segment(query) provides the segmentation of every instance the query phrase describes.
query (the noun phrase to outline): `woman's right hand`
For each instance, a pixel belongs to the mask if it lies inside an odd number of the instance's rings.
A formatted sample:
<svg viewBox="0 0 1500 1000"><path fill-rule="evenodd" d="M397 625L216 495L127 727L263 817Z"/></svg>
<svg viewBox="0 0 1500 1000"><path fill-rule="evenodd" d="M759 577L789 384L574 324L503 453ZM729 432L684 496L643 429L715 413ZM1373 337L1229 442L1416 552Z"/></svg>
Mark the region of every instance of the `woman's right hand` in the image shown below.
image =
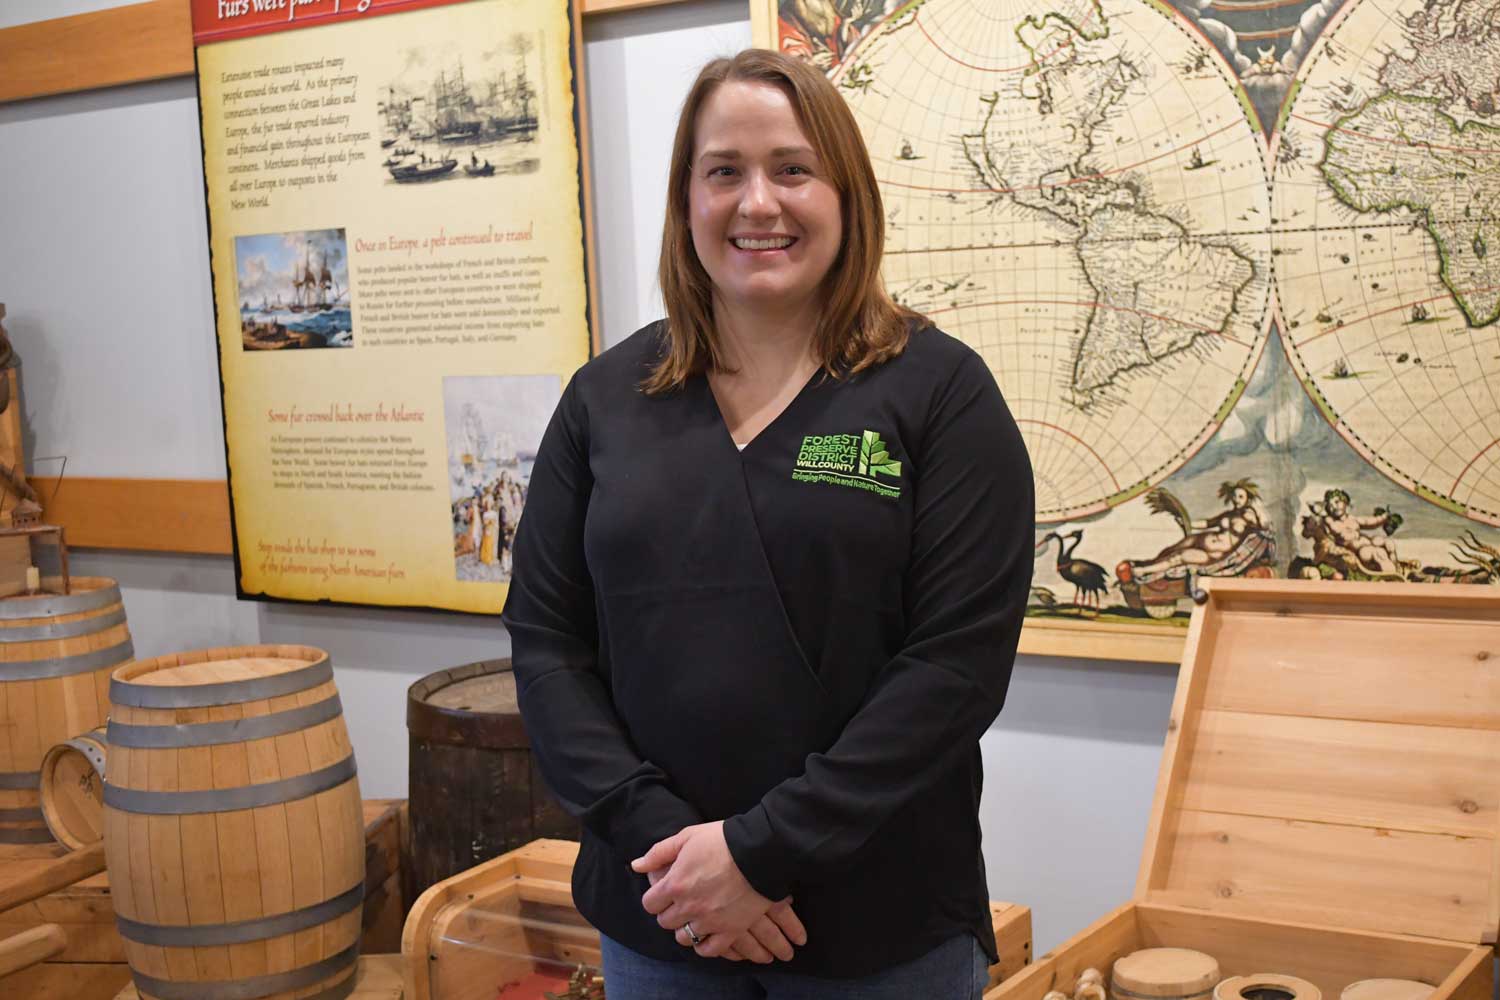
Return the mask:
<svg viewBox="0 0 1500 1000"><path fill-rule="evenodd" d="M772 907L735 941L729 953L723 957L734 959L741 958L760 964L769 964L777 960L788 961L793 957L794 947L806 943L806 930L792 908L792 901L790 896Z"/></svg>
<svg viewBox="0 0 1500 1000"><path fill-rule="evenodd" d="M787 961L793 957L794 948L806 944L807 936L805 928L792 907L792 899L789 897L775 904L745 932L740 936L722 957L731 961L748 960L758 964L770 964L777 960ZM649 884L653 885L667 873L665 869L647 872ZM675 933L680 944L691 946L682 940L686 933L680 929Z"/></svg>

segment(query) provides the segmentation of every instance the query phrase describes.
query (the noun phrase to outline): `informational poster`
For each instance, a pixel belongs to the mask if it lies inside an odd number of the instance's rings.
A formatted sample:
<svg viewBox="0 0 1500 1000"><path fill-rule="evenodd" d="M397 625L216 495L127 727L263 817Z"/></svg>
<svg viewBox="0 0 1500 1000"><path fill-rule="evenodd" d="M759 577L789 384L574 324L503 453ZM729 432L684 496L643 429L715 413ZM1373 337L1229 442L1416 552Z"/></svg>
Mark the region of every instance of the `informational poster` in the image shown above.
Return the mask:
<svg viewBox="0 0 1500 1000"><path fill-rule="evenodd" d="M1500 261L1495 199L1500 139L1500 0L1300 0L1201 4L1187 0L1053 0L995 5L969 0L876 0L824 8L791 0L756 0L757 40L824 69L860 122L880 180L888 224L885 277L893 294L978 350L989 363L1028 442L1037 488L1035 574L1023 650L1176 659L1198 581L1227 575L1489 586L1500 582Z"/></svg>
<svg viewBox="0 0 1500 1000"><path fill-rule="evenodd" d="M576 8L563 0L193 0L211 257L238 582L240 596L499 613L511 570L511 548L541 436L568 377L590 356L590 280Z"/></svg>

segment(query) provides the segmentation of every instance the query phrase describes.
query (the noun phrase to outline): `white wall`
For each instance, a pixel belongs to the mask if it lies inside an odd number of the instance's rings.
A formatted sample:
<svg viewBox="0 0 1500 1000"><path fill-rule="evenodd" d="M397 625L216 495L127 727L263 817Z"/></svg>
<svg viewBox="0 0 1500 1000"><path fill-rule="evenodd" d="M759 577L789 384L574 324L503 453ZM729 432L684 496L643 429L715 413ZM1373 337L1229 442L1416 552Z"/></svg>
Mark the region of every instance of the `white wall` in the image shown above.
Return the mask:
<svg viewBox="0 0 1500 1000"><path fill-rule="evenodd" d="M222 478L224 466L195 99L191 80L176 80L0 106L0 298L10 309L7 325L23 359L22 396L32 456L68 454L70 475ZM1008 705L982 744L988 778L982 808L991 895L1033 906L1038 954L1131 895L1176 672L1172 667L1023 657L1018 663ZM140 656L211 645L293 641L328 648L334 659L367 796L403 796L406 788L405 688L432 670L509 653L509 639L495 618L238 602L228 558L76 552L75 571L120 579ZM659 314L654 272L675 111L695 70L706 59L750 43L744 0L694 0L683 4L588 18L584 26L604 336L612 344ZM12 0L0 8L0 26L110 5Z"/></svg>
<svg viewBox="0 0 1500 1000"><path fill-rule="evenodd" d="M47 19L92 12L128 4L133 0L3 0L0 4L0 29Z"/></svg>

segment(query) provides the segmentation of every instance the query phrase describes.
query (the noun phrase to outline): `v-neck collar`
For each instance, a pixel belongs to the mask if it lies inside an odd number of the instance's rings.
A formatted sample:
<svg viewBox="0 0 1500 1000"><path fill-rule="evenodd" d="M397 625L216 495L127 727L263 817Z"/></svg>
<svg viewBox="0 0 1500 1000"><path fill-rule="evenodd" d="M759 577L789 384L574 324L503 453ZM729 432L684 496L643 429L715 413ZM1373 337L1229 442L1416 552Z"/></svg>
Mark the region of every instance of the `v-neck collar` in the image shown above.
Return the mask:
<svg viewBox="0 0 1500 1000"><path fill-rule="evenodd" d="M742 447L734 440L706 373L701 373L693 377L698 380L723 437L734 450L736 454L743 456L787 418L789 413L806 397L824 371L821 366L814 370L802 387L768 423Z"/></svg>

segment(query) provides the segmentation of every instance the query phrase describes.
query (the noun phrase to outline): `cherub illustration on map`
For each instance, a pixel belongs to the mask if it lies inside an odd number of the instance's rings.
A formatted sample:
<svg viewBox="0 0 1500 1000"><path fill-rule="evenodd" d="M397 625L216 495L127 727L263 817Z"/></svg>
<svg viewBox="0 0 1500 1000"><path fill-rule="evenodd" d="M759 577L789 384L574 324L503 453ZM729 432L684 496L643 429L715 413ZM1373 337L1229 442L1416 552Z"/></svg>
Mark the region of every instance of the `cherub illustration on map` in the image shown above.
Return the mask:
<svg viewBox="0 0 1500 1000"><path fill-rule="evenodd" d="M1313 541L1314 551L1311 560L1298 556L1289 569L1289 576L1309 579L1364 580L1402 580L1417 564L1400 562L1392 536L1402 523L1401 515L1385 508L1378 508L1370 515L1353 514L1351 496L1341 488L1326 490L1323 500L1309 504L1310 513L1302 518L1301 535Z"/></svg>

